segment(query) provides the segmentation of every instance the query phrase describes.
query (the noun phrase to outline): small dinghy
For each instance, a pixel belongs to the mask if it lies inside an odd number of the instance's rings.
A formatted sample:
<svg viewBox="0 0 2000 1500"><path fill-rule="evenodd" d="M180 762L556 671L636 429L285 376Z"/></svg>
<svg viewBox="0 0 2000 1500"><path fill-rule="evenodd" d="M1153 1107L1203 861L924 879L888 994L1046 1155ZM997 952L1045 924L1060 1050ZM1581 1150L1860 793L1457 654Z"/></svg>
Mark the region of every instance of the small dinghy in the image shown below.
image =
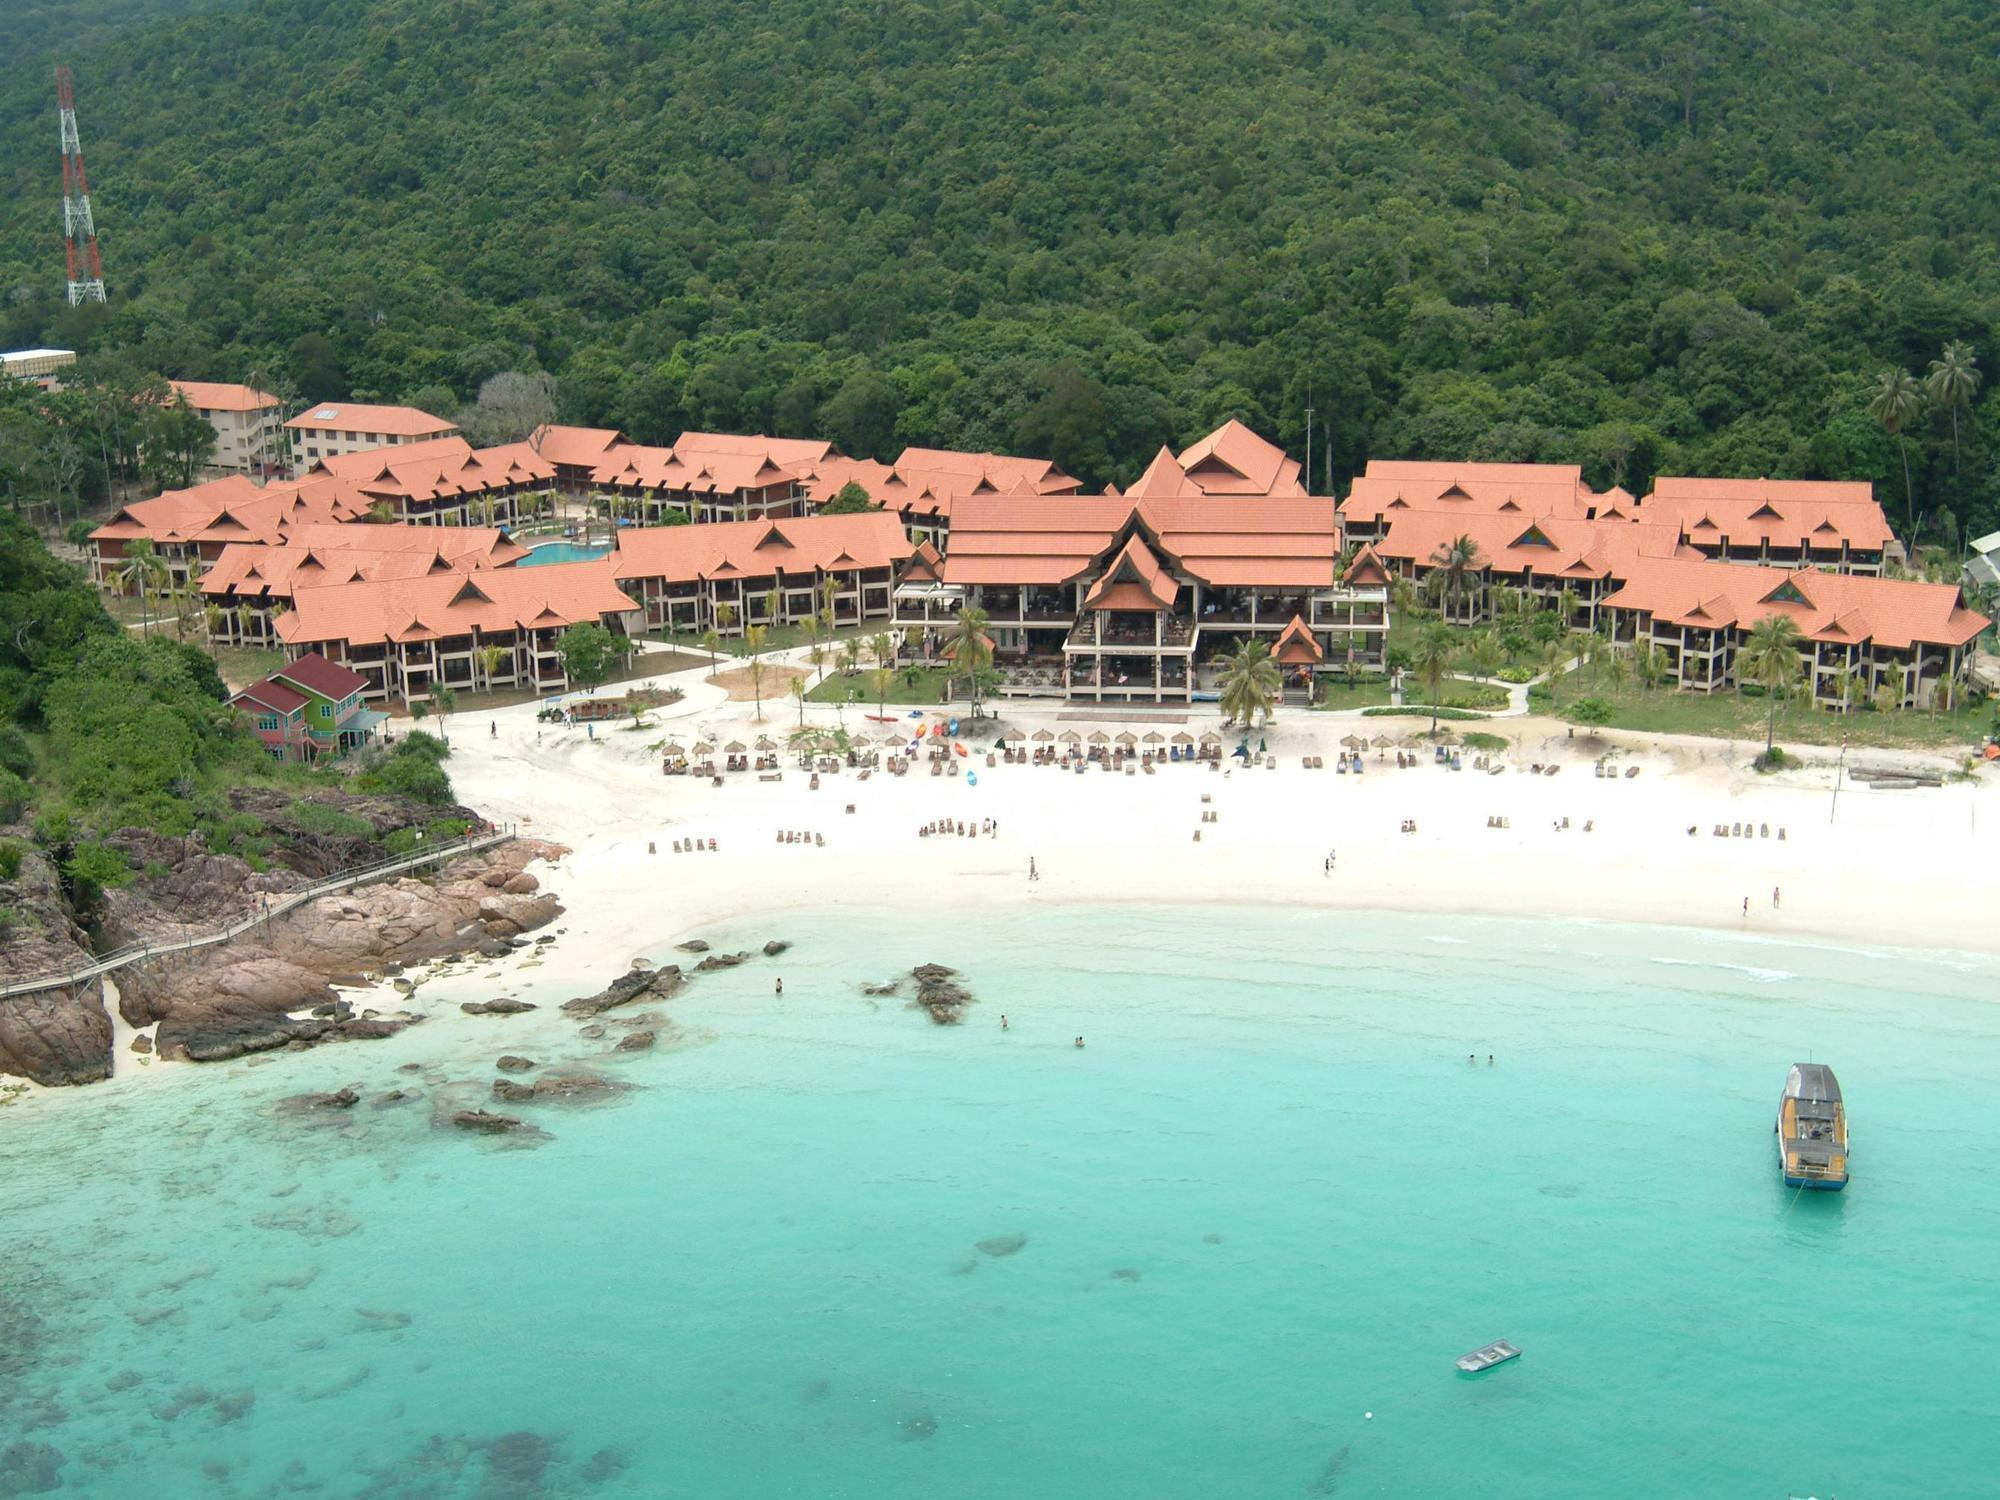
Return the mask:
<svg viewBox="0 0 2000 1500"><path fill-rule="evenodd" d="M1469 1373L1479 1373L1519 1357L1521 1351L1506 1340L1493 1342L1460 1356L1455 1362L1458 1370Z"/></svg>

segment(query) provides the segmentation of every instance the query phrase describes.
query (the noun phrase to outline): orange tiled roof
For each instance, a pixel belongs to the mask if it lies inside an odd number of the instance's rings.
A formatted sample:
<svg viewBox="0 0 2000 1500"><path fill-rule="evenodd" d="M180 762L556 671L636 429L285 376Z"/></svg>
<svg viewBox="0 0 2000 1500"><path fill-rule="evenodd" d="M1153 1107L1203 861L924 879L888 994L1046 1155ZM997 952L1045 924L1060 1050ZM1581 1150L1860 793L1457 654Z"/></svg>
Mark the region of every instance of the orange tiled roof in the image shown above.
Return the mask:
<svg viewBox="0 0 2000 1500"><path fill-rule="evenodd" d="M456 433L455 424L412 407L334 401L314 404L284 424L289 429L302 432L339 431L418 438Z"/></svg>
<svg viewBox="0 0 2000 1500"><path fill-rule="evenodd" d="M575 467L593 466L602 461L610 448L630 441L616 429L575 427L551 424L538 428L527 441L543 458L551 463Z"/></svg>
<svg viewBox="0 0 2000 1500"><path fill-rule="evenodd" d="M1251 500L1220 506L1203 496L1161 498L1104 496L1044 497L986 496L961 498L954 513L951 544L944 561L945 580L952 583L1057 584L1090 575L1130 524L1145 530L1148 542L1176 574L1216 585L1331 587L1334 583L1339 541L1332 500L1312 498Z"/></svg>
<svg viewBox="0 0 2000 1500"><path fill-rule="evenodd" d="M1480 565L1508 575L1530 571L1542 578L1607 579L1617 574L1620 566L1632 557L1700 556L1681 545L1677 530L1669 525L1600 523L1567 516L1497 514L1471 515L1433 511L1396 512L1385 535L1373 548L1382 559L1428 568L1435 554L1464 535L1476 544Z"/></svg>
<svg viewBox="0 0 2000 1500"><path fill-rule="evenodd" d="M1575 490L1583 488L1580 464L1524 464L1447 461L1370 459L1364 472L1365 478L1450 483L1454 481L1469 481L1563 485Z"/></svg>
<svg viewBox="0 0 2000 1500"><path fill-rule="evenodd" d="M1136 531L1128 538L1084 600L1085 609L1154 611L1173 608L1181 589Z"/></svg>
<svg viewBox="0 0 2000 1500"><path fill-rule="evenodd" d="M364 493L376 500L426 502L484 495L518 486L547 484L555 478L554 462L536 453L527 441L474 450L455 436L431 442L384 448L322 460L314 469L350 479Z"/></svg>
<svg viewBox="0 0 2000 1500"><path fill-rule="evenodd" d="M1177 464L1204 495L1219 496L1268 497L1303 496L1308 492L1300 479L1300 465L1276 446L1233 418L1179 454Z"/></svg>
<svg viewBox="0 0 2000 1500"><path fill-rule="evenodd" d="M1273 648L1273 656L1281 665L1317 665L1325 659L1325 652L1301 617L1295 615L1280 634Z"/></svg>
<svg viewBox="0 0 2000 1500"><path fill-rule="evenodd" d="M811 499L820 505L832 500L847 482L859 483L874 503L909 516L949 516L954 499L962 495L1001 493L1053 494L1075 492L1082 484L1047 460L945 450L907 448L893 466L839 457L791 467Z"/></svg>
<svg viewBox="0 0 2000 1500"><path fill-rule="evenodd" d="M608 559L466 573L432 574L416 579L364 581L298 590L292 609L277 618L276 632L289 647L342 641L352 646L417 641L481 633L494 634L527 628L557 628L639 609L638 604L617 587Z"/></svg>
<svg viewBox="0 0 2000 1500"><path fill-rule="evenodd" d="M1824 552L1838 552L1843 544L1861 551L1881 551L1893 538L1893 532L1868 483L1790 481L1662 480L1638 511L1647 520L1677 523L1691 543L1717 545L1725 538L1731 545L1805 547Z"/></svg>
<svg viewBox="0 0 2000 1500"><path fill-rule="evenodd" d="M260 487L240 474L129 504L90 535L94 541L124 541L147 538L162 546L222 542L273 542L291 525L307 522L337 522L353 520L365 513L367 501L350 487L336 482L299 481Z"/></svg>
<svg viewBox="0 0 2000 1500"><path fill-rule="evenodd" d="M366 580L412 578L438 572L469 572L512 565L525 552L501 531L479 528L353 524L303 526L283 533L283 545L241 544L227 545L200 578L200 592L216 601L289 597L298 589Z"/></svg>
<svg viewBox="0 0 2000 1500"><path fill-rule="evenodd" d="M1371 474L1357 478L1341 508L1344 523L1358 525L1390 519L1403 512L1418 510L1446 511L1465 515L1492 514L1545 515L1582 518L1591 513L1599 499L1578 481L1503 479L1449 476L1406 476L1378 477Z"/></svg>
<svg viewBox="0 0 2000 1500"><path fill-rule="evenodd" d="M1653 500L1742 501L1782 501L1830 504L1875 504L1871 481L1784 480L1674 476L1657 476L1648 504Z"/></svg>
<svg viewBox="0 0 2000 1500"><path fill-rule="evenodd" d="M1914 642L1943 646L1966 646L1991 622L1966 606L1956 585L1827 573L1813 568L1794 571L1679 557L1634 559L1622 575L1622 586L1603 601L1607 606L1649 612L1657 622L1747 630L1766 615L1788 614L1807 638L1845 645L1867 642L1889 649L1906 649Z"/></svg>
<svg viewBox="0 0 2000 1500"><path fill-rule="evenodd" d="M794 474L767 453L741 453L723 450L706 451L624 444L610 447L591 473L594 485L649 491L685 492L694 495L724 496L745 489L764 489L794 482Z"/></svg>
<svg viewBox="0 0 2000 1500"><path fill-rule="evenodd" d="M892 567L911 555L911 547L897 516L885 510L853 514L621 530L611 564L618 580L657 578L672 582L812 573Z"/></svg>
<svg viewBox="0 0 2000 1500"><path fill-rule="evenodd" d="M833 444L825 440L788 438L689 431L680 434L672 447L681 454L726 455L749 458L765 458L778 467L820 461L840 455Z"/></svg>
<svg viewBox="0 0 2000 1500"><path fill-rule="evenodd" d="M174 391L185 397L191 406L205 410L245 412L273 409L280 406L279 397L246 385L226 383L174 380L168 383Z"/></svg>

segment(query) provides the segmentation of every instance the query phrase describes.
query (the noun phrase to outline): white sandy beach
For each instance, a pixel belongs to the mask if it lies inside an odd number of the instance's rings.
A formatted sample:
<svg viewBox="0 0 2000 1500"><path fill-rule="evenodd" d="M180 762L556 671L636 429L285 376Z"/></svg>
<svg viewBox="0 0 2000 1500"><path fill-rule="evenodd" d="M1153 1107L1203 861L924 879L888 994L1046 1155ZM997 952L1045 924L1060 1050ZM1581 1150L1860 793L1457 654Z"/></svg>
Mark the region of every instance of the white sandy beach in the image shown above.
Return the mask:
<svg viewBox="0 0 2000 1500"><path fill-rule="evenodd" d="M783 739L799 722L793 703L731 703L696 670L671 679L688 698L652 716L653 728L537 729L532 706L453 718L450 770L462 800L575 851L544 877L567 906L566 926L600 944L607 966L715 921L809 905L960 911L973 904L1096 901L1259 903L1601 919L1929 949L2000 950L1978 885L1980 821L2000 832L2000 804L1989 776L1936 789L1872 790L1845 776L1835 805L1836 751L1808 750L1806 767L1762 777L1748 767L1759 745L1612 732L1596 737L1526 716L1458 726L1505 735L1515 746L1499 776L1424 764L1399 771L1392 752L1368 751L1364 776L1337 775L1331 765L1343 735L1405 735L1428 726L1422 719L1363 719L1291 710L1252 739L1267 741L1278 769L1163 764L1153 776L964 761L979 777L933 776L921 760L907 777L826 775L816 791L788 754L784 779L663 777L656 748L662 741ZM1013 740L1037 730L1202 732L1220 727L1214 706L1150 717L1093 718L1085 709L1002 703L996 709ZM918 838L918 827L935 819L998 820L998 837ZM1948 757L1854 751L1848 765L1952 767ZM1714 838L1714 824L1769 824L1769 838ZM777 844L782 828L823 833L826 847ZM717 853L673 854L673 839L716 839ZM1592 761L1615 751L1616 779L1593 776ZM1524 774L1533 761L1561 763L1556 776ZM885 731L850 707L849 729ZM832 725L833 710L813 705L810 721ZM1303 769L1306 754L1326 756L1326 769Z"/></svg>

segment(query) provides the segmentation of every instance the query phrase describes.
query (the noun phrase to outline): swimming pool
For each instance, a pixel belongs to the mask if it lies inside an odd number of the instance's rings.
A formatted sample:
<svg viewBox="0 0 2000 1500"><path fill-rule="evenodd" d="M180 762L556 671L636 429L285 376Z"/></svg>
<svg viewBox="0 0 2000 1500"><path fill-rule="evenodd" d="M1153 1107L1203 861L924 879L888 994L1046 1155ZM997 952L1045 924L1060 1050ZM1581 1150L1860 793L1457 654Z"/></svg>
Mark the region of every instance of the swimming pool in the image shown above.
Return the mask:
<svg viewBox="0 0 2000 1500"><path fill-rule="evenodd" d="M520 567L595 560L607 556L611 549L607 546L588 546L566 541L551 541L535 545L529 553L515 565Z"/></svg>

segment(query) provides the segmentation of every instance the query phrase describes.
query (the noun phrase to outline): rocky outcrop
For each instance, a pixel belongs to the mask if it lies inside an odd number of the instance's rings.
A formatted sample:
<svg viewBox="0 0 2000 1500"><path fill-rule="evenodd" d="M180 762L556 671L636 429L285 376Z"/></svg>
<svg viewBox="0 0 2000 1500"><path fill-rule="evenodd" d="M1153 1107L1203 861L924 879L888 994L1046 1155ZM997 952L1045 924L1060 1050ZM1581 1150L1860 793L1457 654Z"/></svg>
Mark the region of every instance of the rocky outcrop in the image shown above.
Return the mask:
<svg viewBox="0 0 2000 1500"><path fill-rule="evenodd" d="M648 1029L633 1032L620 1040L616 1045L616 1051L645 1051L653 1049L657 1042L658 1036L656 1031Z"/></svg>
<svg viewBox="0 0 2000 1500"><path fill-rule="evenodd" d="M463 1013L471 1015L510 1015L534 1011L538 1007L532 1003L509 998L497 998L492 1000L480 1002L462 1002L460 1008Z"/></svg>
<svg viewBox="0 0 2000 1500"><path fill-rule="evenodd" d="M105 1009L101 982L92 980L72 990L45 991L0 999L0 1073L18 1075L45 1086L81 1085L105 1080L111 1075L112 1025Z"/></svg>
<svg viewBox="0 0 2000 1500"><path fill-rule="evenodd" d="M915 967L911 973L917 984L917 992L913 1004L925 1010L936 1025L960 1024L964 1007L973 1003L973 995L957 982L957 971L942 965L928 963Z"/></svg>
<svg viewBox="0 0 2000 1500"><path fill-rule="evenodd" d="M579 1019L596 1016L606 1011L641 1000L671 998L685 986L686 980L678 965L666 965L658 969L633 968L595 995L577 998L564 1002L561 1008L567 1014Z"/></svg>
<svg viewBox="0 0 2000 1500"><path fill-rule="evenodd" d="M530 1071L537 1066L536 1062L523 1056L509 1054L500 1056L495 1065L499 1071L513 1073Z"/></svg>
<svg viewBox="0 0 2000 1500"><path fill-rule="evenodd" d="M536 1092L534 1086L503 1078L494 1080L491 1086L491 1091L495 1099L504 1102L522 1102L532 1100Z"/></svg>
<svg viewBox="0 0 2000 1500"><path fill-rule="evenodd" d="M316 900L234 942L156 964L136 965L119 973L120 1013L136 1028L159 1022L156 1045L162 1057L214 1062L292 1044L377 1039L395 1034L418 1018L408 1013L351 1015L330 987L384 968L473 950L482 942L512 938L524 927L543 924L561 910L553 897L539 891L510 894L503 887L526 877L523 867L532 859L560 857L561 846L521 839L449 865L431 880L399 879ZM489 1013L510 1013L527 1002L483 1001Z"/></svg>
<svg viewBox="0 0 2000 1500"><path fill-rule="evenodd" d="M703 957L696 966L696 973L714 972L736 967L748 961L753 955L747 951L730 954L710 953Z"/></svg>
<svg viewBox="0 0 2000 1500"><path fill-rule="evenodd" d="M486 1134L504 1134L526 1129L524 1122L518 1119L481 1110L463 1110L455 1113L451 1118L452 1124L459 1129Z"/></svg>
<svg viewBox="0 0 2000 1500"><path fill-rule="evenodd" d="M767 956L776 957L787 951L792 945L788 940L771 939L763 945L762 952Z"/></svg>

